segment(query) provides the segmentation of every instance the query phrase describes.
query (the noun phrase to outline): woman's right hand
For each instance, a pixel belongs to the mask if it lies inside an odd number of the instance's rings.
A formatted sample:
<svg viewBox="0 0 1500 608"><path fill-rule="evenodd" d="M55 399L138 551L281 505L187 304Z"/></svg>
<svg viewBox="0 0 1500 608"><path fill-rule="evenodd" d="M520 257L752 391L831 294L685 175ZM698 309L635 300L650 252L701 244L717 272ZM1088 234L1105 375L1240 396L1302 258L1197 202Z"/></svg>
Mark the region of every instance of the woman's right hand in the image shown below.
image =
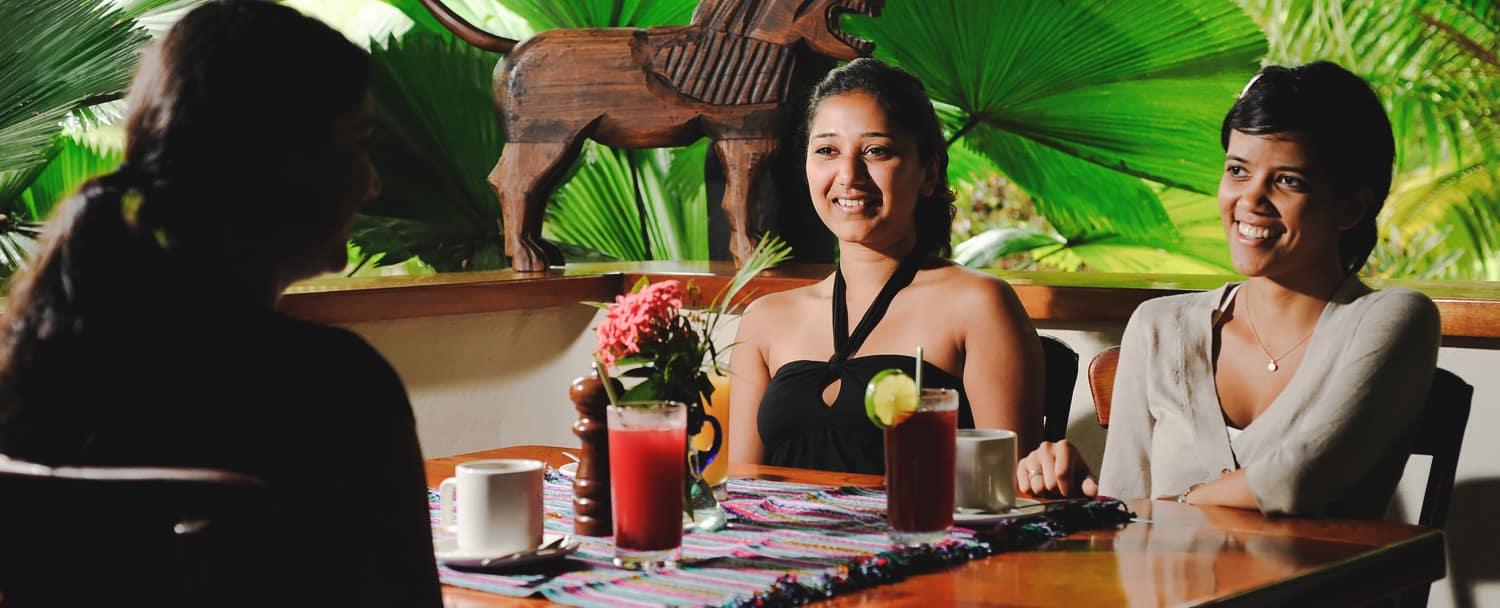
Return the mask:
<svg viewBox="0 0 1500 608"><path fill-rule="evenodd" d="M1016 473L1016 483L1019 491L1034 496L1058 497L1083 496L1094 497L1098 492L1097 482L1091 474L1081 454L1073 444L1065 439L1056 443L1042 442L1039 447L1018 462Z"/></svg>

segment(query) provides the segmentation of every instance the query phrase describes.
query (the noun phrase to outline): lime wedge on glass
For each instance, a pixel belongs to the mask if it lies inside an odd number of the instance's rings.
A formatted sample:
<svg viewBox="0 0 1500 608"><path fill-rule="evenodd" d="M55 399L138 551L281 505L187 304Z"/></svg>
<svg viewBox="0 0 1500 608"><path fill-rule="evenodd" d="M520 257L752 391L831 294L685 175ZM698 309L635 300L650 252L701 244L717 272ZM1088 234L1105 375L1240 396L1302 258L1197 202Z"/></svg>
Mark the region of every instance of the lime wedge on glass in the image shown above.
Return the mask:
<svg viewBox="0 0 1500 608"><path fill-rule="evenodd" d="M899 424L916 411L919 401L915 380L898 369L887 369L876 374L868 384L865 397L866 413L871 422L881 429L888 429Z"/></svg>

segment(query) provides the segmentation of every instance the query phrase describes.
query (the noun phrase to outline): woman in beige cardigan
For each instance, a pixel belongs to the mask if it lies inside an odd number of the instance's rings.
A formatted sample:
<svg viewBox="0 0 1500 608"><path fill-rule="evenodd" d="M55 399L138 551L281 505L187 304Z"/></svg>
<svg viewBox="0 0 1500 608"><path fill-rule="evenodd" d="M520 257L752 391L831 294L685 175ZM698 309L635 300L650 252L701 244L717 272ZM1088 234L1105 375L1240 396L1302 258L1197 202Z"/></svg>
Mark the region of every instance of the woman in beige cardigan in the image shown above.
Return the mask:
<svg viewBox="0 0 1500 608"><path fill-rule="evenodd" d="M1249 280L1208 292L1153 299L1134 312L1124 334L1102 471L1096 483L1076 449L1066 441L1042 445L1017 464L1019 489L1039 495L1101 494L1124 499L1159 498L1288 514L1379 517L1386 508L1406 461L1410 429L1419 415L1434 371L1440 333L1437 309L1424 295L1397 287L1374 292L1354 277L1376 243L1375 219L1389 188L1394 149L1390 126L1379 100L1362 80L1334 64L1321 62L1293 68L1266 67L1246 88L1223 121L1221 140L1226 152L1218 198L1233 264Z"/></svg>

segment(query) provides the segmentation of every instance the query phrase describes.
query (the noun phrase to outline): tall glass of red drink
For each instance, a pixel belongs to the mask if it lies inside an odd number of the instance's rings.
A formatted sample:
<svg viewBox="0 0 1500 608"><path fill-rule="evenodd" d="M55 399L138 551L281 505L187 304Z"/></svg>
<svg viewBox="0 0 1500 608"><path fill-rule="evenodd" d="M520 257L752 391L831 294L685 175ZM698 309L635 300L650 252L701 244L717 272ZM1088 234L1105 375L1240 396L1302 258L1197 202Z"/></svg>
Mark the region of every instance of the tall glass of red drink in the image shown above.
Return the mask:
<svg viewBox="0 0 1500 608"><path fill-rule="evenodd" d="M673 401L651 401L647 402L625 402L608 407L609 456L616 550L615 565L633 569L653 569L675 565L682 537L684 479L686 463L686 405Z"/></svg>
<svg viewBox="0 0 1500 608"><path fill-rule="evenodd" d="M946 538L953 522L954 500L956 432L958 393L952 389L923 389L917 410L894 427L885 430L886 483L888 499L888 519L894 544L904 546L935 543Z"/></svg>

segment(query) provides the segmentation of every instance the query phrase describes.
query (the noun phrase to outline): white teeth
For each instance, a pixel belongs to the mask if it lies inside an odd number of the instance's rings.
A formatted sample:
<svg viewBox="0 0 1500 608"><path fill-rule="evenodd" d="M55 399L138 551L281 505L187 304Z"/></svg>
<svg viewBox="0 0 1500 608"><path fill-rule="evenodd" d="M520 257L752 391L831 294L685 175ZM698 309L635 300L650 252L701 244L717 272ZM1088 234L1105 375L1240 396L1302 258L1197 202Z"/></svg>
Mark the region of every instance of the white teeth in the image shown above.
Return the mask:
<svg viewBox="0 0 1500 608"><path fill-rule="evenodd" d="M864 199L857 199L835 198L835 203L844 208L854 208L863 206L865 203Z"/></svg>
<svg viewBox="0 0 1500 608"><path fill-rule="evenodd" d="M1272 230L1268 228L1255 226L1241 222L1237 223L1239 235L1251 238L1257 238L1261 239L1268 238L1272 235Z"/></svg>

